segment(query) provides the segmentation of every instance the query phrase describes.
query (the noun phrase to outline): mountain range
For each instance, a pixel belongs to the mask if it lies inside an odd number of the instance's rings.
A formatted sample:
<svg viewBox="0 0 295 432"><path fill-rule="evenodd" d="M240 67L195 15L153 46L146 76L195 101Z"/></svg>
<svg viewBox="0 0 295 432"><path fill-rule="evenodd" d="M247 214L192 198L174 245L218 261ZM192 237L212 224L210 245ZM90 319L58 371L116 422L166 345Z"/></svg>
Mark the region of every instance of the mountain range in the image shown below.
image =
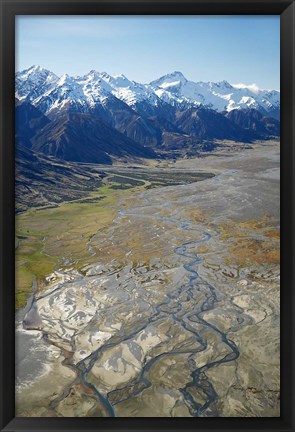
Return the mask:
<svg viewBox="0 0 295 432"><path fill-rule="evenodd" d="M158 158L178 152L196 154L205 147L210 148L216 140L231 140L243 142L251 142L258 139L268 139L278 137L280 132L280 92L275 90L262 90L254 85L247 86L242 84L232 85L225 81L217 82L194 82L187 80L181 72L172 72L146 85L130 80L123 75L111 76L105 72L91 71L87 75L72 77L66 74L60 78L52 72L39 66L33 66L16 74L16 143L32 151L48 155L67 161L109 164L118 159L125 160L140 158Z"/></svg>

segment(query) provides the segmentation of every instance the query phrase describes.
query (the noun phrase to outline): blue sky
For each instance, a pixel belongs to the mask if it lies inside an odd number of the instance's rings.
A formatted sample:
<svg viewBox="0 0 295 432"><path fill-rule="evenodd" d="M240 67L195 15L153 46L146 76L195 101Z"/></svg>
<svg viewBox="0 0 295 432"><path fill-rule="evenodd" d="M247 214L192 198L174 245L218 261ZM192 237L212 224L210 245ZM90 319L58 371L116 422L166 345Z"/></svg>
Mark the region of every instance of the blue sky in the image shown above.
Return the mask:
<svg viewBox="0 0 295 432"><path fill-rule="evenodd" d="M107 72L112 75L124 73L129 79L146 83L175 70L179 70L189 79L195 81L219 81L226 80L232 83L255 83L261 88L279 89L280 29L279 16L145 16L17 16L16 21L16 69L21 70L37 64L51 70L57 74L82 75L93 69Z"/></svg>

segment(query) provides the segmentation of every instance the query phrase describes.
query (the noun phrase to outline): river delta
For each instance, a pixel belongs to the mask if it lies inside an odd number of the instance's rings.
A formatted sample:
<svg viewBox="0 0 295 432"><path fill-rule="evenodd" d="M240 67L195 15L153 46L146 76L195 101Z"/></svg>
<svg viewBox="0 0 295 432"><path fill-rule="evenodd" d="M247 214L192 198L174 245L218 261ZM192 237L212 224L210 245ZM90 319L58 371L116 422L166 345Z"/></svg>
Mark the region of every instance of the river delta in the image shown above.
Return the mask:
<svg viewBox="0 0 295 432"><path fill-rule="evenodd" d="M242 144L223 146L221 151L205 157L164 162L152 167L108 168L114 182L117 174L133 181L132 186L121 191L113 187L111 200L104 189L100 192L103 198L82 203L76 219L65 228L62 221L66 219L67 211L77 211L75 202L18 216L17 223L19 247L16 253L32 246L25 241L48 222L47 232L42 234L41 260L47 257L52 266L38 268L38 274L44 272L43 279L33 277L33 294L26 306L19 309L16 316L16 415L23 417L109 417L276 417L280 415L279 339L280 335L280 219L279 142L266 141L253 144L251 148L241 148ZM28 265L23 254L18 263L24 274L28 275ZM154 177L154 184L145 178L145 171ZM145 188L135 183L144 177Z"/></svg>

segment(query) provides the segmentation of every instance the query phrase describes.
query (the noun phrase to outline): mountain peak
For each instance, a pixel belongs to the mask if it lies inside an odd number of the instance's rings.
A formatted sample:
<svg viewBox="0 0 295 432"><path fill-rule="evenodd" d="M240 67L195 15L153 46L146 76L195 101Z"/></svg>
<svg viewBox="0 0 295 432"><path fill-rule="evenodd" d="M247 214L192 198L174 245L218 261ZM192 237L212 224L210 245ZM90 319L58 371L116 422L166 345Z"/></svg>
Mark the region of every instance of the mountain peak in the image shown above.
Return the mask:
<svg viewBox="0 0 295 432"><path fill-rule="evenodd" d="M118 75L114 75L114 76L110 78L109 83L113 86L119 88L121 88L132 87L134 83L127 78L124 74L120 74Z"/></svg>
<svg viewBox="0 0 295 432"><path fill-rule="evenodd" d="M101 74L97 71L93 69L86 75L89 76L96 77L100 77Z"/></svg>
<svg viewBox="0 0 295 432"><path fill-rule="evenodd" d="M165 75L158 80L159 81L171 82L176 81L186 82L187 80L183 74L183 73L179 71L175 71Z"/></svg>
<svg viewBox="0 0 295 432"><path fill-rule="evenodd" d="M38 65L34 65L32 66L28 69L27 70L27 71L34 72L40 72L44 70L45 69Z"/></svg>
<svg viewBox="0 0 295 432"><path fill-rule="evenodd" d="M182 73L183 72L177 71L173 72L165 75L156 80L153 81L149 84L155 87L168 88L178 86L187 82L187 80Z"/></svg>
<svg viewBox="0 0 295 432"><path fill-rule="evenodd" d="M62 75L57 83L57 86L61 86L72 81L71 77L66 73Z"/></svg>
<svg viewBox="0 0 295 432"><path fill-rule="evenodd" d="M112 75L92 69L87 75L74 77L65 74L60 78L53 73L35 64L26 70L16 73L17 88L16 95L20 100L27 98L34 104L40 106L40 98L44 97L44 112L49 112L52 106L56 107L56 101L50 105L45 95L53 90L58 90L56 94L64 93L70 101L83 101L83 109L92 108L97 104L104 104L107 99L115 97L133 108L144 102L145 106L155 107L162 102L174 106L178 105L195 107L202 105L216 110L220 112L249 107L253 108L254 106L264 112L278 112L280 105L280 93L276 91L266 91L258 88L257 84L231 84L225 80L217 82L194 82L186 79L181 71L175 70L148 84L143 84L130 80L123 74Z"/></svg>
<svg viewBox="0 0 295 432"><path fill-rule="evenodd" d="M28 78L40 75L48 76L49 75L56 77L56 75L50 71L38 65L34 65L24 70L16 73L17 76L26 77Z"/></svg>
<svg viewBox="0 0 295 432"><path fill-rule="evenodd" d="M186 79L181 71L175 71L167 75L170 76L168 75L175 77L183 79L187 80Z"/></svg>
<svg viewBox="0 0 295 432"><path fill-rule="evenodd" d="M42 94L49 90L53 88L60 78L52 72L38 65L34 65L29 68L18 72L15 74L17 86L16 91L17 99L22 100L28 97L30 101L31 99L35 99Z"/></svg>
<svg viewBox="0 0 295 432"><path fill-rule="evenodd" d="M112 78L111 77L107 72L104 71L99 73L100 77L104 79L108 78Z"/></svg>
<svg viewBox="0 0 295 432"><path fill-rule="evenodd" d="M227 81L225 80L221 81L217 84L219 84L224 87L228 88L232 88L231 84Z"/></svg>

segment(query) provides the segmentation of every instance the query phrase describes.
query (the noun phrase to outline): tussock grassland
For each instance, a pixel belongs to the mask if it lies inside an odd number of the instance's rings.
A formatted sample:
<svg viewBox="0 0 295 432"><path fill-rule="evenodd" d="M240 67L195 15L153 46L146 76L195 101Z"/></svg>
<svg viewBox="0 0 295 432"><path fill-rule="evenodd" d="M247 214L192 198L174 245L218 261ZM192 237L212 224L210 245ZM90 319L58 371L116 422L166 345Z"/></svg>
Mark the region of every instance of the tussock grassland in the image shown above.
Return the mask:
<svg viewBox="0 0 295 432"><path fill-rule="evenodd" d="M133 251L132 260L139 262L149 262L156 254L161 252L161 245L155 246L148 233L143 234L140 224L136 227L130 227L126 224L126 232L121 232L116 234L118 241L101 243L100 233L105 231L110 226L120 207L116 204L123 198L129 198L129 204L138 193L150 188L175 185L184 182L194 182L211 176L211 174L189 172L189 173L152 172L115 169L114 167L103 181L103 185L91 192L87 192L83 198L65 202L55 207L46 207L33 208L16 216L16 236L17 240L16 259L16 308L18 309L24 306L31 293L33 277L36 276L39 290L43 288L45 283L45 277L50 274L58 267L73 266L79 270L93 262L107 263L111 258L123 262L129 250ZM128 231L132 228L133 232L132 237ZM141 254L145 245L145 255ZM91 249L88 247L91 239Z"/></svg>
<svg viewBox="0 0 295 432"><path fill-rule="evenodd" d="M103 198L97 202L67 202L56 208L38 209L32 209L25 213L16 216L16 233L18 240L18 246L16 250L16 308L18 309L24 306L32 288L33 275L36 275L39 289L44 286L45 276L53 272L57 264L67 260L69 264L79 261L80 265L89 259L88 241L97 231L110 225L115 215L115 210L111 207L117 198L117 193L107 186L98 189ZM98 195L96 191L89 195L93 197ZM125 192L120 191L120 195Z"/></svg>

